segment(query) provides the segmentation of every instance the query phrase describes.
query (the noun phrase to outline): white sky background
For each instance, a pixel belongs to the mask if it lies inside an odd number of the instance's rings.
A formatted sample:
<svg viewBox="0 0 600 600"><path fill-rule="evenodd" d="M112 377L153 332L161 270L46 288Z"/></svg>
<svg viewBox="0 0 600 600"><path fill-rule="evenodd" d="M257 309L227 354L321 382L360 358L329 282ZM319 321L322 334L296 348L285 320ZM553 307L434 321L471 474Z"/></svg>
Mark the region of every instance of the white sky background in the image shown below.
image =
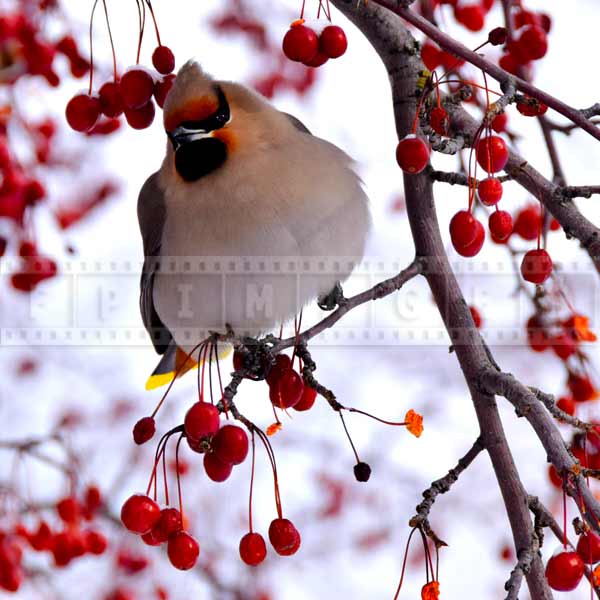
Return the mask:
<svg viewBox="0 0 600 600"><path fill-rule="evenodd" d="M373 462L374 476L367 486L353 483L352 458L336 416L324 405L296 417L273 439L282 471L283 504L302 528L304 559L269 558L271 567L254 575L272 588L276 600L316 598L391 598L398 580L408 520L425 486L448 470L477 436L475 416L454 356L448 354L446 338L441 343L387 347L315 348L319 379L334 389L343 403L365 409L385 418L401 418L410 406L425 415L425 433L418 441L405 432L350 416L348 423L363 459ZM396 141L386 72L370 47L349 24L344 24L349 38L348 54L320 69L318 84L305 99L288 94L275 98L277 107L297 115L314 133L339 145L356 159L372 203L374 226L367 253L408 265L414 252L406 219L389 211L403 184L394 156ZM144 381L157 360L151 348L34 349L45 364L36 379L0 382L0 419L20 435L43 433L60 408L76 405L99 418L116 397L131 397L140 407L134 415L110 432L107 425L85 441L90 450L90 472L107 481L130 445L130 429L135 419L150 411L159 395L143 393ZM482 455L447 498L439 499L432 512L432 524L450 545L441 555L442 598L499 598L512 565L497 561L500 544L508 539L508 525L488 459ZM114 173L123 181L123 194L67 235L83 259L140 259L141 246L135 213L136 195L145 178L160 165L166 139L157 114L153 127L140 133L125 129L107 143L90 142L98 151L82 166L91 182L103 173ZM598 5L592 0L568 3L528 2L526 7L555 12L548 56L536 68L535 84L576 107L588 107L600 98L600 82L596 72ZM217 38L206 27L207 17L218 12L221 2L155 2L163 41L175 51L178 65L194 55L208 72L221 79L245 79L265 68L240 39ZM223 568L246 578L248 571L235 569L247 484L247 468L221 487L206 481L199 466L185 482L186 497L199 499L207 513L192 527L201 544L224 545ZM465 296L482 310L490 335L498 327L521 327L530 310L525 301L512 297L513 277L461 276ZM528 429L500 399L507 430L527 489L554 505L559 500L546 481L545 457ZM501 366L552 393L561 393L565 373L556 357L535 355L526 348L505 347L495 350ZM399 297L378 302L377 321L393 327L399 314L412 316L415 331L440 327L440 319L423 282L411 282ZM343 521L311 526L310 516L320 502L312 475L315 470L346 478L358 498ZM556 138L569 184L597 184L600 147L588 134L578 132ZM82 317L89 326L139 326L136 276L108 287L117 293L113 308L101 318L91 308L100 299L91 287ZM121 67L127 67L134 57L137 25L135 3L109 3ZM517 146L523 155L547 176L551 173L537 124L510 110L510 123L524 135ZM47 284L33 307L43 326L57 326L64 320L63 281ZM436 198L441 228L447 240L447 224L452 214L466 205L466 191L436 183ZM270 422L266 386L242 385L239 406L266 426ZM363 554L351 550L352 539L357 535L380 527L392 529L391 544ZM157 561L155 568L169 580L174 600L184 599L199 586L193 574L177 573ZM571 280L576 306L589 311L596 325L598 304L588 275ZM265 533L273 511L267 472L262 471L255 507L257 521ZM548 247L554 258L588 264L575 244L554 233ZM26 319L29 308L10 293L0 305L0 321L7 326ZM195 394L190 380L172 398L173 413L158 421L163 430L175 423ZM281 37L298 3L266 3L263 10L279 25L270 32ZM86 564L72 566L58 582L65 600L84 584ZM504 250L488 242L478 258L458 265L509 264ZM423 582L422 566L413 567L402 598L415 598ZM528 197L516 185L508 184L502 202L505 208L523 205ZM96 24L98 57L108 65L109 56L101 17ZM50 109L59 115L74 88L53 93ZM16 357L30 355L30 349L4 349L0 359L9 369ZM85 25L90 2L71 2L68 10ZM345 319L341 327L364 325L368 309L364 307ZM583 211L599 223L600 214L594 198L578 202ZM51 233L41 243L46 250L59 253L64 241ZM453 159L434 155L434 166L452 170ZM146 472L122 491L123 497L142 487ZM67 132L64 141L66 149L82 143L76 134ZM584 584L564 598L585 598L590 592ZM455 29L462 39L477 45L483 38ZM359 291L365 285L358 277L345 288L348 293ZM549 534L543 554L549 555L556 545ZM37 592L21 592L19 598L47 598ZM488 21L489 28L502 22L499 10ZM362 499L371 491L376 497L372 506ZM318 450L321 443L333 444L331 451ZM201 586L198 598L209 597ZM153 41L144 55L148 63ZM110 500L119 507L122 496ZM146 448L147 461L154 448ZM34 308L42 301L45 311Z"/></svg>

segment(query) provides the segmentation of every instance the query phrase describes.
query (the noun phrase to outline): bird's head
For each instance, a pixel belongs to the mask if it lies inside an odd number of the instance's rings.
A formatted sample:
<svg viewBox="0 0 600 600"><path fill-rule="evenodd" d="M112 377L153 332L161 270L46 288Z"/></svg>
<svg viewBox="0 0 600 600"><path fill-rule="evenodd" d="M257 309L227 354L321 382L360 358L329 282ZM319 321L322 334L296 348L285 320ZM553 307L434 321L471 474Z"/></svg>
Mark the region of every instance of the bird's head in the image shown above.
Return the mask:
<svg viewBox="0 0 600 600"><path fill-rule="evenodd" d="M171 145L175 170L182 179L188 182L195 181L219 168L227 160L229 141L226 129L232 117L229 102L222 87L203 71L197 62L189 61L181 68L167 97L164 108L164 126Z"/></svg>

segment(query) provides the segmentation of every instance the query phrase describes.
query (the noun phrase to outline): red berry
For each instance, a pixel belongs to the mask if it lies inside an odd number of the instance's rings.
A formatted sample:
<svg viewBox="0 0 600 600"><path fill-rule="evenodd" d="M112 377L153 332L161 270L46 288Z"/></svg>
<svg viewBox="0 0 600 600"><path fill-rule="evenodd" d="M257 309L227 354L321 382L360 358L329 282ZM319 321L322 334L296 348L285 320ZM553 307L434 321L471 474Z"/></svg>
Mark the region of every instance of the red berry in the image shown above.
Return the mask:
<svg viewBox="0 0 600 600"><path fill-rule="evenodd" d="M450 221L450 233L453 245L465 247L474 242L477 235L477 221L469 211L462 210L456 213Z"/></svg>
<svg viewBox="0 0 600 600"><path fill-rule="evenodd" d="M323 29L319 37L319 49L323 54L329 58L335 59L340 57L347 51L347 39L344 31L340 26L330 25Z"/></svg>
<svg viewBox="0 0 600 600"><path fill-rule="evenodd" d="M218 431L213 440L213 451L216 457L224 463L236 465L241 464L245 459L248 453L248 436L242 428L234 425L226 425Z"/></svg>
<svg viewBox="0 0 600 600"><path fill-rule="evenodd" d="M109 81L102 85L99 90L99 98L101 105L103 114L110 118L115 118L119 116L123 113L124 107L120 91L119 83L114 81Z"/></svg>
<svg viewBox="0 0 600 600"><path fill-rule="evenodd" d="M564 550L552 556L547 564L545 574L551 588L557 591L570 591L576 588L584 574L585 566L583 561L576 552Z"/></svg>
<svg viewBox="0 0 600 600"><path fill-rule="evenodd" d="M481 167L488 173L501 171L508 162L508 151L505 143L503 139L497 136L486 136L478 141L476 149L476 154L477 160Z"/></svg>
<svg viewBox="0 0 600 600"><path fill-rule="evenodd" d="M302 64L308 67L317 68L321 66L326 63L330 58L325 54L319 50L311 60Z"/></svg>
<svg viewBox="0 0 600 600"><path fill-rule="evenodd" d="M119 83L119 89L121 97L126 108L133 109L139 109L148 103L152 96L154 88L154 81L151 75L145 70L138 67L134 67L123 74Z"/></svg>
<svg viewBox="0 0 600 600"><path fill-rule="evenodd" d="M566 360L577 351L576 341L568 334L563 333L553 337L551 340L552 347L556 355L562 360Z"/></svg>
<svg viewBox="0 0 600 600"><path fill-rule="evenodd" d="M300 546L301 538L299 533L291 521L281 518L279 518L272 521L269 527L268 533L270 542L277 553L283 556L288 556L296 553Z"/></svg>
<svg viewBox="0 0 600 600"><path fill-rule="evenodd" d="M521 266L521 274L526 281L536 284L541 284L548 279L552 271L553 265L551 258L547 251L543 249L535 249L529 251L524 255Z"/></svg>
<svg viewBox="0 0 600 600"><path fill-rule="evenodd" d="M306 411L311 409L315 402L317 394L316 390L308 385L304 385L303 392L301 398L298 403L293 406L294 410L299 411Z"/></svg>
<svg viewBox="0 0 600 600"><path fill-rule="evenodd" d="M428 163L430 154L429 148L425 141L413 134L409 134L399 142L396 151L396 159L399 166L405 173L416 174L424 170Z"/></svg>
<svg viewBox="0 0 600 600"><path fill-rule="evenodd" d="M434 131L440 135L446 136L448 135L450 122L449 121L449 116L447 112L444 108L440 107L436 107L432 109L429 118L429 122L431 127Z"/></svg>
<svg viewBox="0 0 600 600"><path fill-rule="evenodd" d="M172 534L182 530L183 526L180 512L175 508L165 508L160 511L160 515L158 520L151 531L152 537L160 543L167 541Z"/></svg>
<svg viewBox="0 0 600 600"><path fill-rule="evenodd" d="M56 504L56 509L59 516L65 523L72 524L77 523L80 517L80 507L76 498L72 496L69 496L62 499Z"/></svg>
<svg viewBox="0 0 600 600"><path fill-rule="evenodd" d="M151 530L158 520L160 516L160 508L152 499L145 495L138 494L130 497L124 504L121 510L121 519L126 528L130 531L140 534L144 534Z"/></svg>
<svg viewBox="0 0 600 600"><path fill-rule="evenodd" d="M283 51L287 58L293 61L298 62L307 63L311 61L317 53L319 45L319 41L316 33L312 29L300 24L298 25L293 25L287 32L284 37L282 45Z"/></svg>
<svg viewBox="0 0 600 600"><path fill-rule="evenodd" d="M475 326L477 329L481 328L483 321L480 313L477 308L473 306L469 306L469 309L474 322Z"/></svg>
<svg viewBox="0 0 600 600"><path fill-rule="evenodd" d="M557 402L557 407L566 413L572 416L575 414L575 400L571 397L561 397Z"/></svg>
<svg viewBox="0 0 600 600"><path fill-rule="evenodd" d="M152 64L158 72L164 75L171 73L174 69L175 65L175 58L172 51L166 46L161 45L155 49L152 55Z"/></svg>
<svg viewBox="0 0 600 600"><path fill-rule="evenodd" d="M128 123L132 128L139 130L149 127L153 122L155 115L155 104L150 100L149 102L140 108L136 109L125 108L125 116Z"/></svg>
<svg viewBox="0 0 600 600"><path fill-rule="evenodd" d="M490 215L488 223L490 232L495 239L502 241L507 240L513 232L513 221L509 212L497 210Z"/></svg>
<svg viewBox="0 0 600 600"><path fill-rule="evenodd" d="M133 429L133 439L136 444L141 445L150 440L154 436L155 430L155 421L153 417L144 417L138 421L135 425Z"/></svg>
<svg viewBox="0 0 600 600"><path fill-rule="evenodd" d="M28 540L32 548L38 551L50 550L52 548L53 540L53 535L49 525L45 521L41 521L35 533L29 536Z"/></svg>
<svg viewBox="0 0 600 600"><path fill-rule="evenodd" d="M537 239L538 233L541 226L541 213L539 207L536 205L530 205L519 212L516 217L514 229L515 233L524 239L530 241Z"/></svg>
<svg viewBox="0 0 600 600"><path fill-rule="evenodd" d="M439 67L441 63L441 56L439 48L428 40L422 45L421 52L421 58L423 62L428 70L432 71Z"/></svg>
<svg viewBox="0 0 600 600"><path fill-rule="evenodd" d="M75 96L69 101L66 107L66 118L70 127L76 131L81 132L85 132L91 129L96 123L100 115L102 107L98 98L83 93Z"/></svg>
<svg viewBox="0 0 600 600"><path fill-rule="evenodd" d="M550 340L545 329L539 319L539 318L534 315L528 319L526 326L529 346L536 352L544 352L550 345Z"/></svg>
<svg viewBox="0 0 600 600"><path fill-rule="evenodd" d="M96 555L100 555L104 553L107 548L108 544L106 537L100 533L91 529L90 531L85 532L84 537L84 543L87 551L92 554Z"/></svg>
<svg viewBox="0 0 600 600"><path fill-rule="evenodd" d="M201 438L214 435L219 429L219 411L213 404L201 401L196 403L187 411L184 421L184 427L187 437L193 440L200 440Z"/></svg>
<svg viewBox="0 0 600 600"><path fill-rule="evenodd" d="M266 378L266 380L269 386L273 386L278 383L283 373L288 371L292 367L291 360L289 356L285 354L278 354L275 358L275 364L271 368Z"/></svg>
<svg viewBox="0 0 600 600"><path fill-rule="evenodd" d="M488 206L492 206L498 203L502 196L503 190L502 183L497 178L489 177L480 182L478 186L478 195L483 204Z"/></svg>
<svg viewBox="0 0 600 600"><path fill-rule="evenodd" d="M594 532L588 530L588 532L580 536L577 544L576 551L584 562L590 565L600 561L600 536Z"/></svg>
<svg viewBox="0 0 600 600"><path fill-rule="evenodd" d="M508 119L508 115L505 113L501 113L496 116L493 120L491 124L492 129L497 133L501 133L506 131L506 128Z"/></svg>
<svg viewBox="0 0 600 600"><path fill-rule="evenodd" d="M476 221L475 228L475 239L469 244L465 246L454 245L455 249L461 256L466 257L472 257L479 253L482 247L485 240L485 231L483 225L478 221Z"/></svg>
<svg viewBox="0 0 600 600"><path fill-rule="evenodd" d="M528 25L523 29L518 41L519 47L522 54L529 60L538 60L545 56L547 52L548 45L546 32L541 27L534 25Z"/></svg>
<svg viewBox="0 0 600 600"><path fill-rule="evenodd" d="M249 532L240 539L239 550L240 556L244 563L251 566L255 566L264 561L267 551L265 541L261 534Z"/></svg>
<svg viewBox="0 0 600 600"><path fill-rule="evenodd" d="M284 409L290 408L296 405L300 400L302 396L304 385L302 378L296 371L291 368L284 372L276 385L270 387L270 399L274 406Z"/></svg>
<svg viewBox="0 0 600 600"><path fill-rule="evenodd" d="M176 568L182 570L189 570L195 565L200 551L197 541L188 533L184 531L180 531L173 534L169 538L167 551L170 562Z"/></svg>
<svg viewBox="0 0 600 600"><path fill-rule="evenodd" d="M567 383L567 385L575 402L584 402L595 399L597 396L596 390L589 377L575 374L577 373L569 372Z"/></svg>
<svg viewBox="0 0 600 600"><path fill-rule="evenodd" d="M488 36L488 40L491 45L502 45L506 42L508 34L506 27L497 27L489 32Z"/></svg>
<svg viewBox="0 0 600 600"><path fill-rule="evenodd" d="M175 74L169 74L164 77L156 82L154 88L154 97L158 106L161 108L163 108L167 96L172 86L175 79Z"/></svg>
<svg viewBox="0 0 600 600"><path fill-rule="evenodd" d="M142 535L141 538L147 546L158 546L166 540L159 539L157 536L156 526L148 532Z"/></svg>
<svg viewBox="0 0 600 600"><path fill-rule="evenodd" d="M540 116L546 113L549 107L535 99L526 96L525 98L517 101L516 105L517 109L522 115L527 116Z"/></svg>
<svg viewBox="0 0 600 600"><path fill-rule="evenodd" d="M218 482L222 482L228 479L232 471L232 464L223 462L213 453L206 453L204 456L204 466L207 476L213 481Z"/></svg>
<svg viewBox="0 0 600 600"><path fill-rule="evenodd" d="M563 485L563 481L561 477L554 466L550 465L548 469L548 474L551 484L558 489L562 489Z"/></svg>
<svg viewBox="0 0 600 600"><path fill-rule="evenodd" d="M480 31L483 29L485 22L485 14L483 9L481 6L474 4L462 6L457 6L454 11L454 14L457 21L462 24L471 31Z"/></svg>

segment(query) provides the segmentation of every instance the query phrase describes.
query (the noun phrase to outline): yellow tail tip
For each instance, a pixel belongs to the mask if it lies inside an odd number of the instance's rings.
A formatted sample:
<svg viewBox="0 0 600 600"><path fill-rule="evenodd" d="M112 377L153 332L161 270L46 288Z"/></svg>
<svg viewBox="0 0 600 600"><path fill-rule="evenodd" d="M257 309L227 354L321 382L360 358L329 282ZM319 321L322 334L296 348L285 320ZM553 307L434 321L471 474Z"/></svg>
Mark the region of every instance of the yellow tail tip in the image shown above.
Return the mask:
<svg viewBox="0 0 600 600"><path fill-rule="evenodd" d="M175 371L170 372L162 374L154 374L149 377L146 383L145 387L146 391L150 391L163 386L169 383L174 379L175 375Z"/></svg>

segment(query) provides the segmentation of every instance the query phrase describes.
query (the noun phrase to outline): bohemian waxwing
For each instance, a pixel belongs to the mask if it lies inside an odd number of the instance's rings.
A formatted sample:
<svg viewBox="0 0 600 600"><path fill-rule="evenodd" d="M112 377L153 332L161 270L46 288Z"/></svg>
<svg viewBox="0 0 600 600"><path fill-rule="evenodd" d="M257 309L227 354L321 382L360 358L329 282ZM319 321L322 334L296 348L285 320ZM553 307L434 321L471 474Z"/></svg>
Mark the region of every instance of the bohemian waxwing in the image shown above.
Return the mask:
<svg viewBox="0 0 600 600"><path fill-rule="evenodd" d="M146 386L149 390L173 379L178 362L212 331L225 332L228 325L236 334L256 336L274 330L297 314L310 301L331 291L338 282L345 280L362 257L370 222L367 198L353 169L353 162L341 149L312 135L297 119L274 108L260 95L239 84L213 80L196 62L190 61L180 69L164 105L164 124L168 138L166 156L160 169L146 180L139 195L138 214L145 259L141 282L140 304L143 321L157 352L163 356Z"/></svg>

